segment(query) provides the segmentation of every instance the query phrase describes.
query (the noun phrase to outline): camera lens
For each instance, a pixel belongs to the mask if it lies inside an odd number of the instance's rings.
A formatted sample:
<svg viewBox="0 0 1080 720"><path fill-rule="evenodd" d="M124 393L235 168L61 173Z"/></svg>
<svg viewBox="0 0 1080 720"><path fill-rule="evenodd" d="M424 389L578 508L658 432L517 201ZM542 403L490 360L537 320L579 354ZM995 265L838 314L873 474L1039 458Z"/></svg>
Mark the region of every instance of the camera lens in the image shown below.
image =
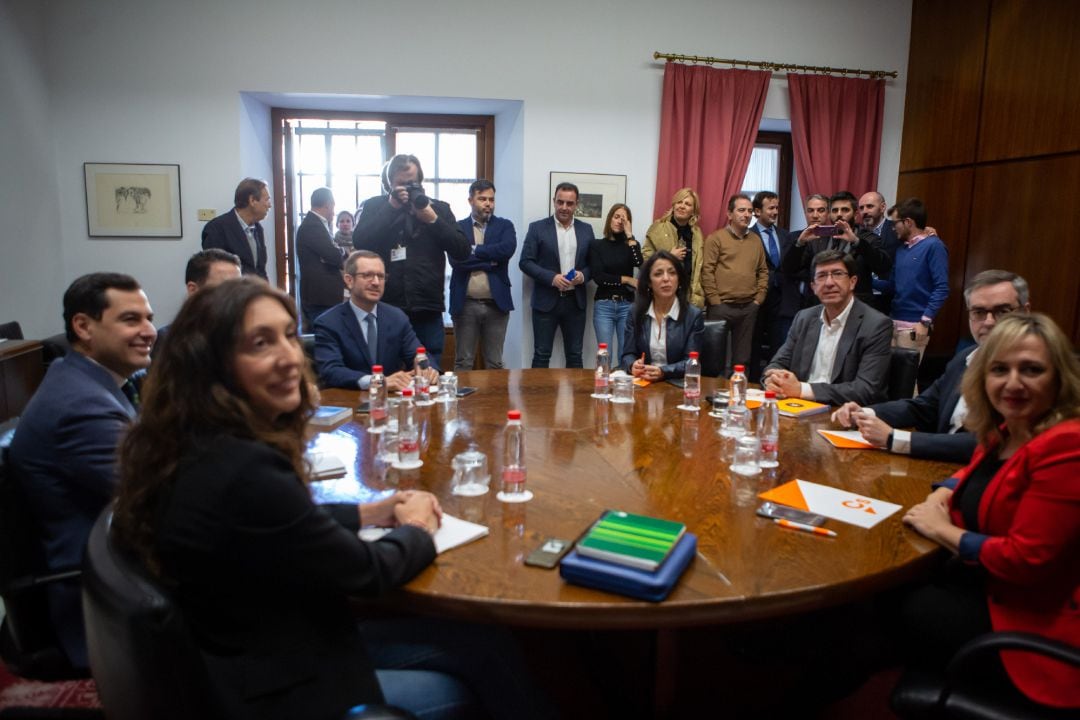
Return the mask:
<svg viewBox="0 0 1080 720"><path fill-rule="evenodd" d="M430 203L430 199L425 195L421 194L411 198L413 206L418 210L422 210L428 207Z"/></svg>

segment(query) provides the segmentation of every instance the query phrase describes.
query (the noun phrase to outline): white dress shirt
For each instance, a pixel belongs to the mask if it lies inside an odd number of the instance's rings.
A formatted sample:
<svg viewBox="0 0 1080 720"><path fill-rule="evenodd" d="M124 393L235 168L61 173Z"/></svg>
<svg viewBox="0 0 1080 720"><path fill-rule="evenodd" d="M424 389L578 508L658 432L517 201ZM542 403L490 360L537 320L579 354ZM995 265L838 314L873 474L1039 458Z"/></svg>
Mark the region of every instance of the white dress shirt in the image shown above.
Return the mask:
<svg viewBox="0 0 1080 720"><path fill-rule="evenodd" d="M814 400L811 383L828 383L832 381L833 368L836 358L836 352L854 302L853 295L847 305L831 322L828 321L825 307L821 311L821 317L822 325L820 330L818 342L807 380L801 383L802 398Z"/></svg>
<svg viewBox="0 0 1080 720"><path fill-rule="evenodd" d="M568 228L564 228L556 218L555 222L560 260L560 274L564 275L575 267L575 262L577 247L575 224L572 220Z"/></svg>
<svg viewBox="0 0 1080 720"><path fill-rule="evenodd" d="M666 315L657 322L654 306L651 302L647 312L648 317L652 319L652 327L649 332L649 350L652 366L662 366L668 364L666 341L667 340L666 323L667 317L678 322L680 309L677 297Z"/></svg>

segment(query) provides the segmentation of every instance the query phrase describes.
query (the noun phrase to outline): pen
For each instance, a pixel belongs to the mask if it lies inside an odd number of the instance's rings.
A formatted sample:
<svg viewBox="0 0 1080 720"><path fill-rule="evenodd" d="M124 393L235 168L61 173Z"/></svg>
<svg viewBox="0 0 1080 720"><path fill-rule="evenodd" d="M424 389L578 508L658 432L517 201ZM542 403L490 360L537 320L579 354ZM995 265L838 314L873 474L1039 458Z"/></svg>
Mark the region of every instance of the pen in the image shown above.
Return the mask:
<svg viewBox="0 0 1080 720"><path fill-rule="evenodd" d="M803 531L828 537L837 537L837 533L828 529L791 521L783 518L774 518L774 523L786 528Z"/></svg>

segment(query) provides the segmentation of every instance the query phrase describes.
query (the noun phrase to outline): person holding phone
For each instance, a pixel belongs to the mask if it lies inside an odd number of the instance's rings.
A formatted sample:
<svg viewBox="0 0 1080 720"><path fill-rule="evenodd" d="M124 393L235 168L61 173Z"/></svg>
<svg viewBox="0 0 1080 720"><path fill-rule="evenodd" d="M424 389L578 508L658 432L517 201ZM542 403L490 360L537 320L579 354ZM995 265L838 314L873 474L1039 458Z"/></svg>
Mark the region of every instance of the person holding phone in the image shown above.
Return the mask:
<svg viewBox="0 0 1080 720"><path fill-rule="evenodd" d="M704 313L688 302L688 275L684 266L672 253L662 250L653 254L643 265L632 312L627 319L620 344L621 366L635 377L651 381L683 377L689 352L700 350L704 326Z"/></svg>
<svg viewBox="0 0 1080 720"><path fill-rule="evenodd" d="M633 271L642 264L643 259L639 244L634 237L632 227L632 214L629 207L621 203L616 203L610 209L605 223L603 237L593 239L589 249L589 266L597 288L594 298L593 322L597 342L607 344L612 356L616 358L614 340L617 336L621 345L621 334L629 315L637 284Z"/></svg>
<svg viewBox="0 0 1080 720"><path fill-rule="evenodd" d="M973 359L963 381L963 397L968 406L966 423L980 441L970 463L905 514L903 521L924 536L942 545L955 556L932 583L906 596L901 609L909 663L940 672L961 645L989 630L1031 632L1080 647L1080 563L1076 562L1080 544L1080 365L1065 335L1047 315L1014 313L1001 319ZM1033 654L1004 653L982 673L986 686L1012 685L1033 701L1057 707L1080 708L1080 669Z"/></svg>
<svg viewBox="0 0 1080 720"><path fill-rule="evenodd" d="M700 216L700 200L697 192L688 186L674 193L671 208L648 228L642 250L643 259L648 260L655 252L666 250L682 263L690 280L688 302L701 309L705 308L705 299L701 284L704 236L698 224Z"/></svg>
<svg viewBox="0 0 1080 720"><path fill-rule="evenodd" d="M139 556L148 569L171 587L205 664L219 716L233 718L338 718L359 703L387 701L426 717L460 717L481 707L494 717L538 717L542 706L514 649L495 633L433 620L406 619L356 622L348 597L373 597L407 582L432 562L436 554L433 538L442 514L437 498L424 491L397 492L368 503L315 505L308 490L309 466L304 457L306 423L313 412L311 375L298 337L295 305L291 298L261 281L241 278L198 292L182 306L142 392L144 414L124 439L120 451L120 479L112 527L116 541ZM394 529L377 542L364 542L356 535L361 525L387 526Z"/></svg>

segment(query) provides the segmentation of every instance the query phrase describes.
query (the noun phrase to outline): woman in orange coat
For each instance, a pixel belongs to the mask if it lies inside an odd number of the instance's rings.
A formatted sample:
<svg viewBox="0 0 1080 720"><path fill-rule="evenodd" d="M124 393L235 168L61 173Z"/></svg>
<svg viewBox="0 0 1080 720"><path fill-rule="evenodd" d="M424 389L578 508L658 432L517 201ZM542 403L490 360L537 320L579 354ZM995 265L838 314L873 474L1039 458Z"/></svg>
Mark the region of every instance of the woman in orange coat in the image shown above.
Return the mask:
<svg viewBox="0 0 1080 720"><path fill-rule="evenodd" d="M971 463L904 516L904 523L958 555L936 582L913 593L905 603L904 616L908 637L919 636L918 646L911 649L912 662L940 669L959 646L974 636L991 630L1032 632L1080 647L1080 366L1064 333L1044 314L1016 314L1003 318L976 354L963 380L963 397L969 408L967 423L980 441ZM1022 651L1002 653L1000 662L1012 683L1030 699L1054 707L1080 707L1080 669ZM996 683L999 666L986 676L986 683Z"/></svg>

